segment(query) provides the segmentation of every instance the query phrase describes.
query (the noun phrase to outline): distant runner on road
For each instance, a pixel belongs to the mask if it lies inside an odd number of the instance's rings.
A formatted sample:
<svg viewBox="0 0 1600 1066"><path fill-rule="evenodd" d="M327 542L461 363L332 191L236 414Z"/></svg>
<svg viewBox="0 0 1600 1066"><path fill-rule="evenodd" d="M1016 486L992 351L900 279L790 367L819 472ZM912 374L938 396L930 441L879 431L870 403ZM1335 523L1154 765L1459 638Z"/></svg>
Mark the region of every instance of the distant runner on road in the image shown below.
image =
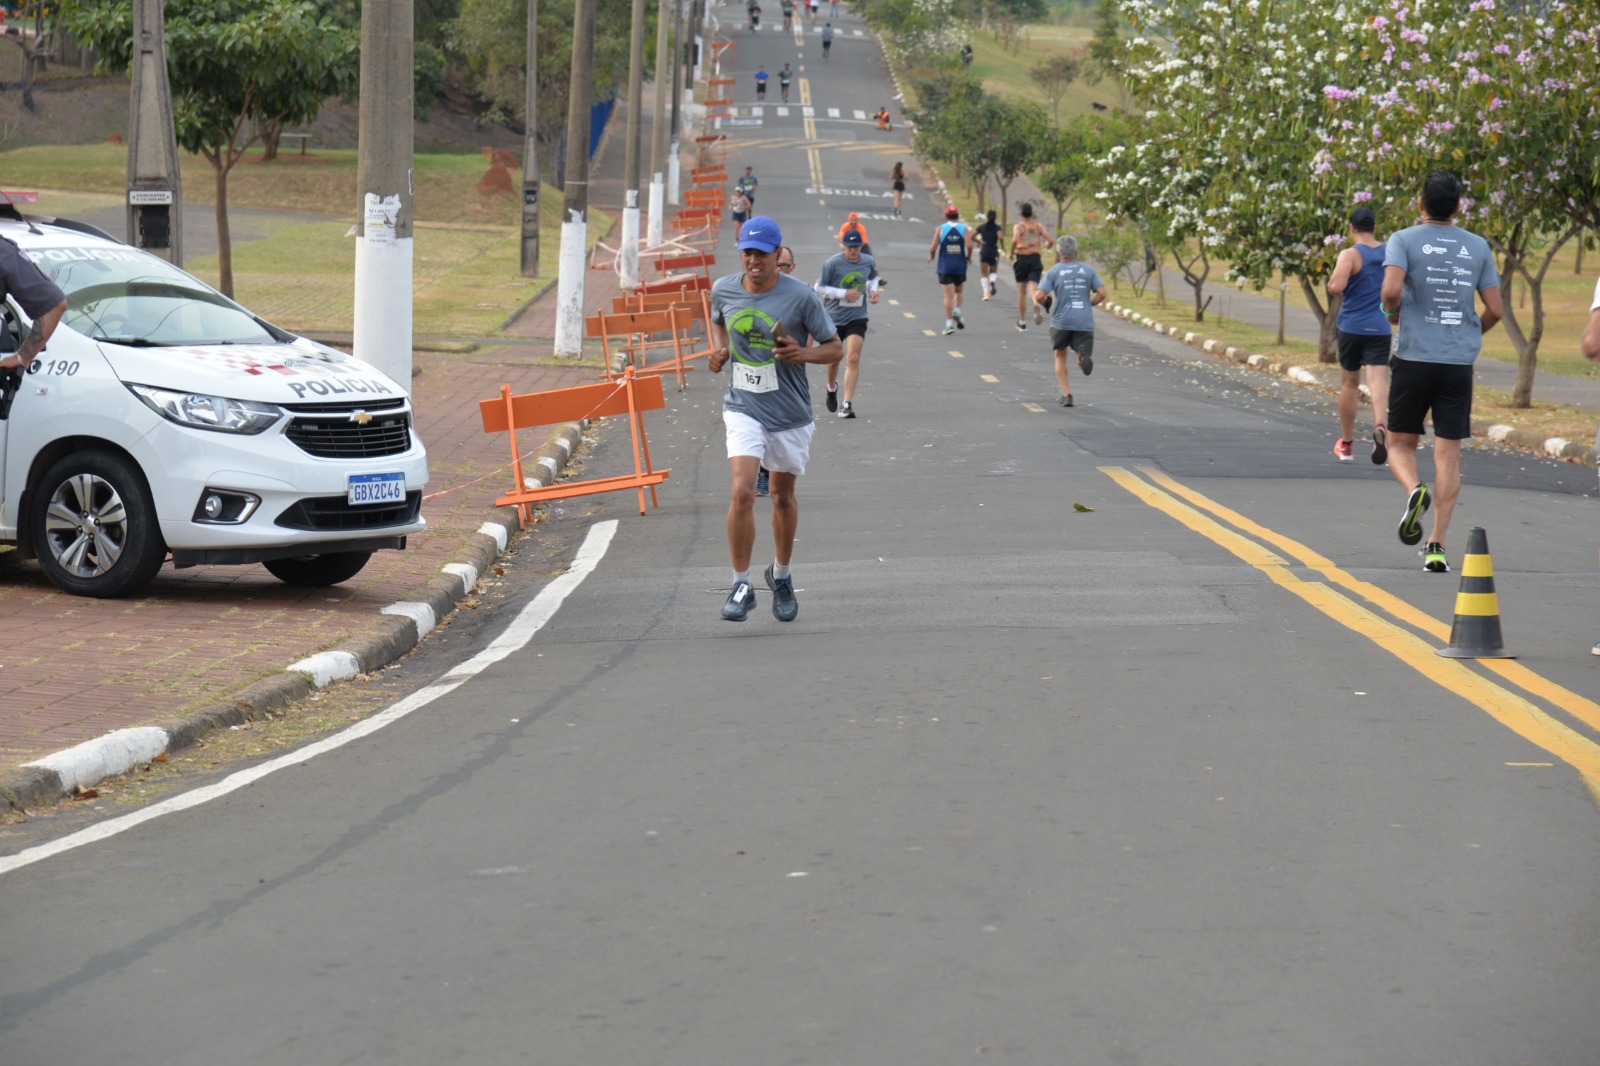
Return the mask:
<svg viewBox="0 0 1600 1066"><path fill-rule="evenodd" d="M844 347L844 370L842 386L839 381L839 363L828 364L826 408L842 419L856 418L853 400L859 375L860 360L868 325L867 303L876 304L879 300L877 272L873 258L864 252L863 234L857 230L847 229L841 232L840 241L843 250L824 263L814 289L823 298L824 306L836 326Z"/></svg>
<svg viewBox="0 0 1600 1066"><path fill-rule="evenodd" d="M1017 304L1017 329L1023 332L1026 328L1027 307L1037 291L1038 283L1043 276L1042 250L1045 244L1053 240L1048 231L1034 219L1032 205L1026 202L1021 205L1021 220L1014 224L1012 236L1013 272L1018 287ZM1035 325L1042 322L1041 308L1035 303L1033 307Z"/></svg>
<svg viewBox="0 0 1600 1066"><path fill-rule="evenodd" d="M1354 245L1340 252L1327 291L1343 297L1337 319L1337 339L1341 378L1337 404L1340 433L1333 450L1339 461L1353 461L1353 435L1362 373L1371 394L1374 424L1371 457L1373 464L1382 465L1387 461L1387 414L1389 391L1389 364L1392 337L1388 320L1379 307L1386 249L1375 237L1375 214L1369 206L1359 206L1349 215L1349 233Z"/></svg>
<svg viewBox="0 0 1600 1066"><path fill-rule="evenodd" d="M822 46L824 59L828 59L830 50L834 35L831 23L826 24L822 32ZM813 9L814 13L816 9L814 4Z"/></svg>
<svg viewBox="0 0 1600 1066"><path fill-rule="evenodd" d="M980 275L980 286L983 301L988 301L996 292L997 276L999 256L1003 246L1002 227L996 222L997 212L992 209L987 212L986 221L976 228L975 235L979 247Z"/></svg>
<svg viewBox="0 0 1600 1066"><path fill-rule="evenodd" d="M961 306L962 292L970 263L971 245L967 228L959 219L959 209L950 204L945 211L945 221L936 232L929 250L929 262L937 260L936 275L942 288L943 306L946 318L943 334L950 335L957 328L965 329Z"/></svg>
<svg viewBox="0 0 1600 1066"><path fill-rule="evenodd" d="M1104 302L1107 296L1104 283L1092 266L1077 261L1078 246L1075 237L1063 234L1055 243L1056 262L1043 277L1034 298L1037 305L1050 308L1050 332L1057 380L1061 391L1060 406L1074 407L1069 378L1067 353L1069 349L1077 353L1079 366L1085 376L1093 373L1094 322L1092 308Z"/></svg>

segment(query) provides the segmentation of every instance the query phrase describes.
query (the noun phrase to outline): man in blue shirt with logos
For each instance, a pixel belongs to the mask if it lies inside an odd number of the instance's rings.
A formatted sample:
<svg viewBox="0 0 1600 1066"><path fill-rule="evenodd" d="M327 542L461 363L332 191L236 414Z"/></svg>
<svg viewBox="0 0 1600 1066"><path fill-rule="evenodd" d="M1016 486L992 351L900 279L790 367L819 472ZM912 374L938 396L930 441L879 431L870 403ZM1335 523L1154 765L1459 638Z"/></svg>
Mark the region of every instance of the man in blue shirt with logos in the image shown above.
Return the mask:
<svg viewBox="0 0 1600 1066"><path fill-rule="evenodd" d="M760 468L768 469L776 561L764 573L773 594L773 614L781 621L792 621L799 612L789 568L798 521L795 481L804 472L815 427L805 363L837 364L844 350L820 298L802 281L780 271L777 266L783 238L773 219L757 215L740 227L738 245L744 271L717 279L710 292L712 345L707 367L715 374L730 366L730 383L724 399L724 419L732 485L727 527L734 585L721 611L723 619L743 622L756 599L749 572L755 537L754 503Z"/></svg>
<svg viewBox="0 0 1600 1066"><path fill-rule="evenodd" d="M1092 309L1107 299L1104 282L1092 267L1077 260L1078 245L1075 237L1064 235L1056 239L1055 248L1057 261L1043 276L1034 295L1035 304L1049 309L1051 342L1054 352L1055 372L1061 391L1060 405L1069 408L1074 406L1069 379L1067 353L1070 348L1077 353L1080 368L1086 377L1093 372L1094 325Z"/></svg>
<svg viewBox="0 0 1600 1066"><path fill-rule="evenodd" d="M1503 312L1499 278L1488 242L1454 224L1462 193L1458 179L1447 171L1433 171L1425 181L1419 201L1423 222L1391 235L1385 252L1381 306L1398 331L1391 360L1391 389L1387 421L1390 472L1409 495L1397 532L1402 543L1413 546L1422 539L1421 515L1433 506L1432 532L1423 551L1425 571L1449 573L1443 543L1459 492L1461 441L1469 437L1473 388L1473 365L1481 348L1482 336L1500 320ZM1430 411L1434 430L1435 483L1431 491L1418 474L1416 452ZM1479 294L1485 309L1480 317L1475 306Z"/></svg>

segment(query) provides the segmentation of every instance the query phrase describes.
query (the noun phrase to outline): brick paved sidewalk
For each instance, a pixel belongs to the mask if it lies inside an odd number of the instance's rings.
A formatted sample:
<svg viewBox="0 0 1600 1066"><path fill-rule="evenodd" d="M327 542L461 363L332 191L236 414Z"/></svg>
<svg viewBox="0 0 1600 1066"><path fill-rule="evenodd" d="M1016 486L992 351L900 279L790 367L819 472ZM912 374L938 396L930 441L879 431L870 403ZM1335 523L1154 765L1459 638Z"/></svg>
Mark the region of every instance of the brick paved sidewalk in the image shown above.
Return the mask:
<svg viewBox="0 0 1600 1066"><path fill-rule="evenodd" d="M414 598L447 564L460 559L510 483L507 437L482 433L477 401L495 396L503 383L522 393L590 383L598 378L598 360L556 361L551 351L558 289L553 280L496 338L480 339L475 345L418 343L413 393L417 431L429 450L430 481L423 509L429 528L402 552L378 552L359 576L341 585L319 589L291 588L257 566L165 569L140 597L121 600L91 600L56 591L33 563L7 565L0 555L0 617L24 623L27 639L0 647L0 780L22 764L119 729L178 719L231 700L248 685L280 674L290 664L381 628L381 608ZM622 194L621 115L596 158L592 202L619 217ZM590 269L585 273L584 309L608 308L620 289L615 271ZM523 450L533 452L560 429L552 426L548 435L528 434L518 439ZM588 235L615 244L615 233Z"/></svg>
<svg viewBox="0 0 1600 1066"><path fill-rule="evenodd" d="M26 622L27 640L0 648L0 771L117 729L173 718L221 702L230 694L315 652L338 646L378 621L380 608L413 595L460 554L469 536L481 526L510 482L506 437L482 433L476 401L494 396L503 382L523 393L592 382L598 371L589 365L549 365L548 345L527 341L464 354L418 351L414 395L417 432L429 448L430 482L423 512L430 527L402 552L379 551L358 577L342 585L305 590L280 583L260 566L165 569L139 598L92 601L55 590L34 564L15 567L0 580L0 615ZM528 449L544 442L531 435L520 443Z"/></svg>

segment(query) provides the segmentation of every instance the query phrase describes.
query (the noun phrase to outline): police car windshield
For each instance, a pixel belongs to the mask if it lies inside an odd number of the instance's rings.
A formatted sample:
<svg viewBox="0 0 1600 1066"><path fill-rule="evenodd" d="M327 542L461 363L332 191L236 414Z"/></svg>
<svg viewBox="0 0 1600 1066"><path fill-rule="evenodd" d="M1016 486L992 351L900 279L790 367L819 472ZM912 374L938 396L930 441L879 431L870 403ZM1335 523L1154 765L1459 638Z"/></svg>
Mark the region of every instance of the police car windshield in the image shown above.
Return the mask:
<svg viewBox="0 0 1600 1066"><path fill-rule="evenodd" d="M286 337L228 298L166 261L137 249L113 246L25 248L25 253L65 292L69 308L61 323L93 339L146 346L234 343L278 343Z"/></svg>

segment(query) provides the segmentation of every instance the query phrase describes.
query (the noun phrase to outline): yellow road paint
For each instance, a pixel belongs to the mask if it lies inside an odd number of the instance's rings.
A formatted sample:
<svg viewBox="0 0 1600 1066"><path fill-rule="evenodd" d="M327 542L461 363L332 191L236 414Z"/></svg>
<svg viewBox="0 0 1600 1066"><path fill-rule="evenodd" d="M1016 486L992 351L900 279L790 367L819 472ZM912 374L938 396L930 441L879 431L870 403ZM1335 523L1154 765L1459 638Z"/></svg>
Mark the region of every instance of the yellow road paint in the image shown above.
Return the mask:
<svg viewBox="0 0 1600 1066"><path fill-rule="evenodd" d="M1285 559L1212 519L1177 497L1207 499L1158 471L1143 467L1140 472L1173 493L1154 487L1119 466L1098 468L1128 492L1261 571L1272 582L1373 643L1430 680L1475 705L1515 733L1578 770L1593 794L1600 800L1600 747L1521 697L1477 674L1462 662L1437 656L1432 648L1410 632L1387 621L1324 584L1306 581L1290 573ZM1330 576L1343 572L1305 546L1271 532L1219 504L1207 500L1208 510L1278 547L1294 545L1291 555L1317 557L1323 565L1301 562ZM1383 593L1394 605L1426 621L1424 632L1443 627L1402 601Z"/></svg>
<svg viewBox="0 0 1600 1066"><path fill-rule="evenodd" d="M907 319L913 319L916 317L914 313L910 312L902 312L903 316Z"/></svg>
<svg viewBox="0 0 1600 1066"><path fill-rule="evenodd" d="M891 306L899 306L899 301L895 299L891 299L886 302Z"/></svg>
<svg viewBox="0 0 1600 1066"><path fill-rule="evenodd" d="M1522 767L1545 768L1553 767L1556 764L1548 762L1505 762L1506 767Z"/></svg>
<svg viewBox="0 0 1600 1066"><path fill-rule="evenodd" d="M799 80L800 103L804 106L808 106L812 103L809 78L802 76Z"/></svg>
<svg viewBox="0 0 1600 1066"><path fill-rule="evenodd" d="M935 331L931 329L924 329L923 332L925 336L932 337L937 335Z"/></svg>
<svg viewBox="0 0 1600 1066"><path fill-rule="evenodd" d="M1404 624L1448 643L1450 628L1405 601L1370 583L1355 578L1309 547L1262 526L1152 468L1141 468L1141 473L1179 497L1280 549L1340 587L1357 594ZM1600 731L1600 704L1576 694L1511 660L1479 660L1481 666L1528 693L1551 704L1591 728Z"/></svg>
<svg viewBox="0 0 1600 1066"><path fill-rule="evenodd" d="M993 375L987 374L980 375L980 379L986 383L991 384L997 384L1000 380Z"/></svg>
<svg viewBox="0 0 1600 1066"><path fill-rule="evenodd" d="M1045 408L1044 408L1032 403L1024 402L1022 405L1025 409L1032 413L1045 413Z"/></svg>
<svg viewBox="0 0 1600 1066"><path fill-rule="evenodd" d="M953 358L960 359L965 357L962 352L951 350L947 353Z"/></svg>

